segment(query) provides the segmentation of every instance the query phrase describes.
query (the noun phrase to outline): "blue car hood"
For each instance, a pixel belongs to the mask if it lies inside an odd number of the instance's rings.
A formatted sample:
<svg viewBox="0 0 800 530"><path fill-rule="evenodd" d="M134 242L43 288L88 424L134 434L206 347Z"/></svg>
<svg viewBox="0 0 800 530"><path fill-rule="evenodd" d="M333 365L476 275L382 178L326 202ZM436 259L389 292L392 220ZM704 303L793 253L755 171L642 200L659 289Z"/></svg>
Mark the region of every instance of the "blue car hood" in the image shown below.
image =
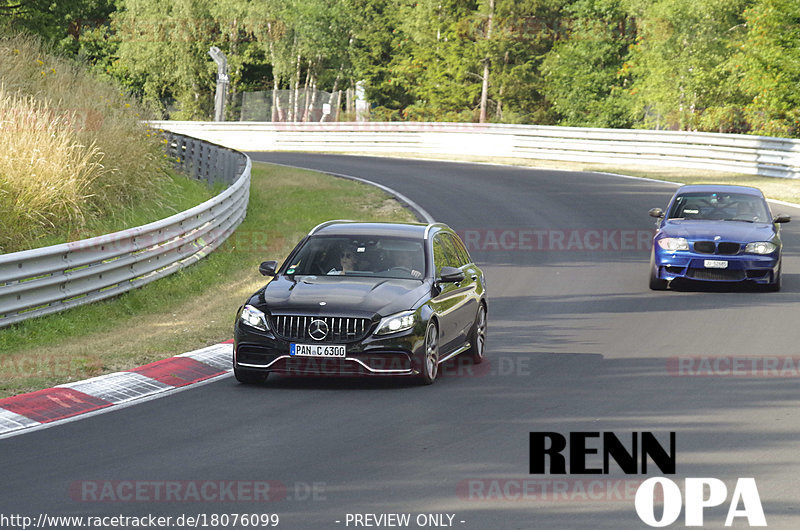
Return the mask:
<svg viewBox="0 0 800 530"><path fill-rule="evenodd" d="M672 237L682 237L692 241L697 240L714 240L715 236L720 236L721 240L735 242L770 241L775 235L774 225L770 223L752 223L737 221L690 220L667 220L659 232L665 236Z"/></svg>

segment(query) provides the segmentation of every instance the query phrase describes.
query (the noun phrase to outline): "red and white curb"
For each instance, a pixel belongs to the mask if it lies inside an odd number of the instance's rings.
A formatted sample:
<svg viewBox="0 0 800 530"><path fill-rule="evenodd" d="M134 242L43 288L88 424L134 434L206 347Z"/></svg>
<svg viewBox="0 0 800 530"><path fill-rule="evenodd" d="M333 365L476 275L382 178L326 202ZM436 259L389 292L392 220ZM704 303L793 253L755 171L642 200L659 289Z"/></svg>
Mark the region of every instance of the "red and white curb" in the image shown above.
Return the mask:
<svg viewBox="0 0 800 530"><path fill-rule="evenodd" d="M0 399L0 438L21 433L37 427L114 407L126 406L132 402L154 397L229 374L232 370L232 360L233 340L223 343L158 361L127 371L113 373L77 382L69 383L47 389Z"/></svg>

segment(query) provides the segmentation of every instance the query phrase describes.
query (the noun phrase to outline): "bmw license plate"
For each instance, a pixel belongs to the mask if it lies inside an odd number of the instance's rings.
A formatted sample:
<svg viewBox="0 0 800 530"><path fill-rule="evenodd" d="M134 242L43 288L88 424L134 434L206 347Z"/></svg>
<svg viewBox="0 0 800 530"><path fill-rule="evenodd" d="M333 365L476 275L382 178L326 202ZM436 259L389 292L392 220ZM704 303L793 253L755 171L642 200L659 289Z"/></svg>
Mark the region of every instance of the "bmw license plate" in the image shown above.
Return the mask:
<svg viewBox="0 0 800 530"><path fill-rule="evenodd" d="M312 345L298 344L292 343L290 346L290 355L295 356L324 357L346 357L346 350L344 345L321 345L320 344Z"/></svg>
<svg viewBox="0 0 800 530"><path fill-rule="evenodd" d="M724 269L728 267L728 261L722 260L704 260L704 264L705 268L720 269Z"/></svg>

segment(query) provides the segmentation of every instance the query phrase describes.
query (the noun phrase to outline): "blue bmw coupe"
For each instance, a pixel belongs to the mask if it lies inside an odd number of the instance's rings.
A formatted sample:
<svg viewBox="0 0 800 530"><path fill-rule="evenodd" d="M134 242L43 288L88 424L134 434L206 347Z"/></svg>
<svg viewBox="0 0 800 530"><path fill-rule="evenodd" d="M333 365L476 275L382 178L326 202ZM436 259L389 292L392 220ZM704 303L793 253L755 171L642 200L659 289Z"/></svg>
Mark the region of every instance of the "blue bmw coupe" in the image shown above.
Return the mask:
<svg viewBox="0 0 800 530"><path fill-rule="evenodd" d="M784 215L772 216L762 192L757 188L729 185L687 185L679 188L671 200L665 213L661 208L651 208L649 215L659 219L653 243L650 262L650 289L661 290L668 288L672 280L683 279L711 282L750 282L764 285L768 290L779 291L781 283L781 255L780 224L789 222L791 217Z"/></svg>

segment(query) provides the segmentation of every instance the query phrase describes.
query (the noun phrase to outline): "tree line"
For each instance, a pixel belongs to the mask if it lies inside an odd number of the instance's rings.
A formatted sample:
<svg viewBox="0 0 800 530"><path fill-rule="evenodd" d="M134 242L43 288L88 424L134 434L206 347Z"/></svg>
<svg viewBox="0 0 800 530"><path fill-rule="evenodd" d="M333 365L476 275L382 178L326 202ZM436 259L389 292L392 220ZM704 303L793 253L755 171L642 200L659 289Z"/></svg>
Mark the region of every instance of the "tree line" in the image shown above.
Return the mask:
<svg viewBox="0 0 800 530"><path fill-rule="evenodd" d="M207 119L212 115L216 68L207 51L217 45L229 58L231 100L247 91L316 89L335 92L364 83L372 120L476 121L615 128L641 128L761 134L800 137L800 2L793 0L170 0L75 0L63 3L46 0L0 0L0 26L36 33L62 51L90 64L98 73L112 77L162 115L177 119Z"/></svg>

